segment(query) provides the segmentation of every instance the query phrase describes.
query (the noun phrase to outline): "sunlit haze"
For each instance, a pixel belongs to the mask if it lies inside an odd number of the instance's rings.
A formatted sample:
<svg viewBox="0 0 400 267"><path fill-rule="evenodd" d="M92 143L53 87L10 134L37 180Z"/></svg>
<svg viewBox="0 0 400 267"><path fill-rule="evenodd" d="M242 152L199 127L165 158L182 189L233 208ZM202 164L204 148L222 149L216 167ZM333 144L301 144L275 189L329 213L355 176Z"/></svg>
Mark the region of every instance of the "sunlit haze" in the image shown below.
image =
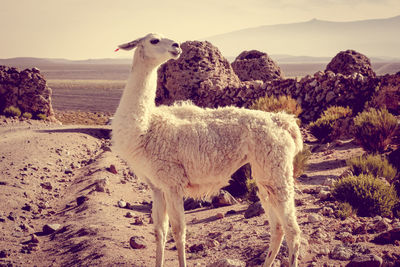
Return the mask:
<svg viewBox="0 0 400 267"><path fill-rule="evenodd" d="M27 57L59 58L76 59L128 57L126 53L114 53L114 48L119 44L140 37L149 32L157 32L179 41L194 40L251 27L306 21L314 18L331 21L349 21L393 17L400 14L400 0L272 0L223 0L181 1L155 0L151 1L121 0L108 1L104 0L0 0L0 19L1 27L0 58ZM292 43L282 43L283 48L296 45Z"/></svg>

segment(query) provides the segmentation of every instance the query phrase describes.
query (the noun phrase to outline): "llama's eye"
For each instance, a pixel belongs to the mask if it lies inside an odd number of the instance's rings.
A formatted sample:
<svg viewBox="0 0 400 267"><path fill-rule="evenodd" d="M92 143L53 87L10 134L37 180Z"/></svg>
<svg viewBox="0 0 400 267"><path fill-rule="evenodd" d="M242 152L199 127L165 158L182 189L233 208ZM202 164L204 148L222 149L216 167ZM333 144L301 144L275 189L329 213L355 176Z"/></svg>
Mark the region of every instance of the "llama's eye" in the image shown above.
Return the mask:
<svg viewBox="0 0 400 267"><path fill-rule="evenodd" d="M149 42L154 45L159 43L161 41L158 39L153 39Z"/></svg>

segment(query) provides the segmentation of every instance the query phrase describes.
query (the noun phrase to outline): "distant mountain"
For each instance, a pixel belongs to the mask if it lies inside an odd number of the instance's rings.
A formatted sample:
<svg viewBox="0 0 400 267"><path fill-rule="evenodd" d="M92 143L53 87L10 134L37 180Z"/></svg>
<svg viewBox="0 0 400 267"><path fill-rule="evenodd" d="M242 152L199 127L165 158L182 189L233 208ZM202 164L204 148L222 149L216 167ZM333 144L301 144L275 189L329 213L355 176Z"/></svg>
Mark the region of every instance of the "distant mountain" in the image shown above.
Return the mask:
<svg viewBox="0 0 400 267"><path fill-rule="evenodd" d="M125 59L98 59L76 60L61 59L45 58L23 57L18 57L16 58L0 59L0 65L3 65L19 67L33 67L38 66L61 65L67 65L78 64L82 65L87 64L108 65L123 64L131 64L132 60L127 58Z"/></svg>
<svg viewBox="0 0 400 267"><path fill-rule="evenodd" d="M250 50L254 49L262 51L272 55L277 54L288 54L298 56L327 57L331 58L341 51L349 49L353 49L364 54L369 57L382 57L391 59L395 58L400 59L400 16L390 18L345 22L333 22L314 19L306 22L265 26L244 29L228 33L210 37L203 39L209 41L219 48L226 57L235 57L244 50Z"/></svg>

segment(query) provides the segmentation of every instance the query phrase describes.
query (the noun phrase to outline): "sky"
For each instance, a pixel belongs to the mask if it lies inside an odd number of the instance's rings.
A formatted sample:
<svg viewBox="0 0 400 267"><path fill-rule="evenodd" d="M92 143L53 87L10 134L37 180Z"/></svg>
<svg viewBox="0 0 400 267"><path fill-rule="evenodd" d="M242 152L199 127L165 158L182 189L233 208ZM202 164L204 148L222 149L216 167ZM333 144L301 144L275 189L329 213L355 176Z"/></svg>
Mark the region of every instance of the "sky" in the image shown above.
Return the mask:
<svg viewBox="0 0 400 267"><path fill-rule="evenodd" d="M321 20L338 21L349 21L392 17L400 15L400 0L187 0L183 1L171 0L0 0L0 58L30 57L78 59L105 58L125 58L129 55L120 51L115 54L114 49L120 44L141 37L150 32L160 33L169 38L182 42L188 40L199 40L211 36L251 27L307 21L316 18Z"/></svg>

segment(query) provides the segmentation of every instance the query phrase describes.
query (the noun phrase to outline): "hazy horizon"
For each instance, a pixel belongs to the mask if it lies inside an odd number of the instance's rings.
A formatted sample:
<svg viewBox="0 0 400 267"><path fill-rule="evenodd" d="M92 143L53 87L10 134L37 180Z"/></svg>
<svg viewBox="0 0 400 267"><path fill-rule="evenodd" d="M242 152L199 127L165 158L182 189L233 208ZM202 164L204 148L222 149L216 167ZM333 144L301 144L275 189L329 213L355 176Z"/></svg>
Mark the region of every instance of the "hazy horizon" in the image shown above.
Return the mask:
<svg viewBox="0 0 400 267"><path fill-rule="evenodd" d="M22 0L14 1L0 0L1 7L0 16L2 41L0 45L0 58L28 57L47 58L62 58L74 60L79 60L105 58L129 58L130 54L122 52L114 53L115 47L119 44L142 36L150 32L157 32L181 42L188 40L200 40L208 37L249 28L271 25L304 22L314 19L339 22L387 18L400 15L400 0L329 0L325 1L311 0L277 0L273 2L262 0L238 1L240 0L168 1L154 0L156 1L118 0L112 2L101 0L44 0L38 1ZM288 48L296 44L286 43L283 48ZM297 56L314 56L312 55L293 55Z"/></svg>

